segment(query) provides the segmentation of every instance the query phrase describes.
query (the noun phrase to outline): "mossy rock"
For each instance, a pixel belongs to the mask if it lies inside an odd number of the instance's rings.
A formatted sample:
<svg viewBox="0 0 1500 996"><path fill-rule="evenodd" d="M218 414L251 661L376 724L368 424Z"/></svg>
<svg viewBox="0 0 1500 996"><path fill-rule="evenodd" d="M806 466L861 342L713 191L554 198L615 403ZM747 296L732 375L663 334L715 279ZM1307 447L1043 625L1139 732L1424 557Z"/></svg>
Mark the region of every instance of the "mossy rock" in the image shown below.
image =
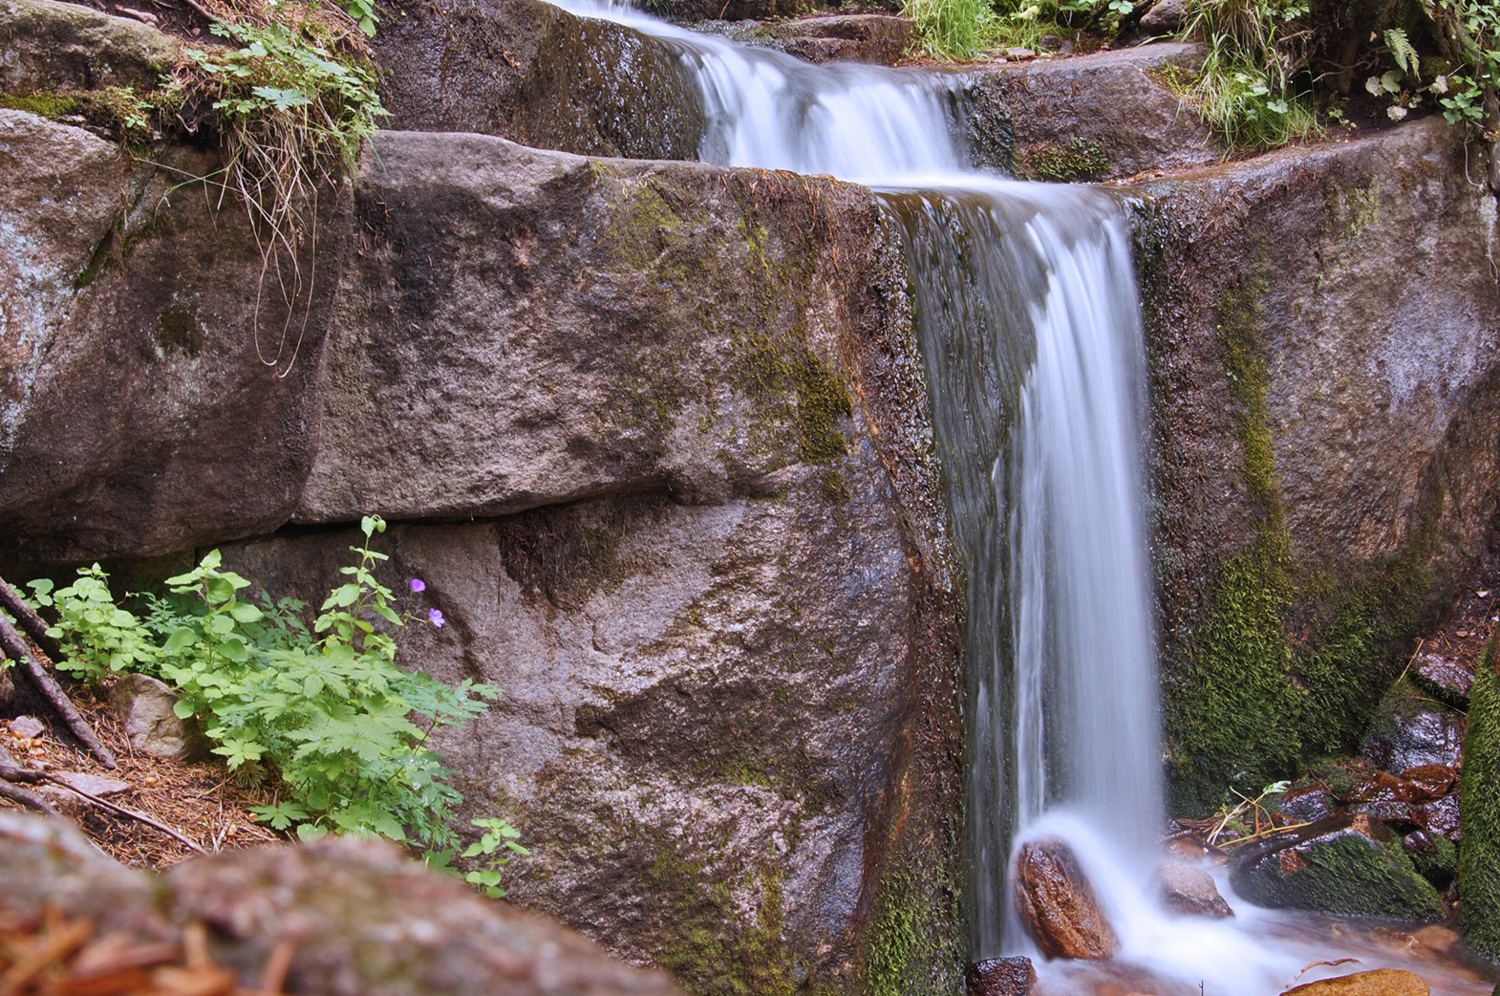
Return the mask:
<svg viewBox="0 0 1500 996"><path fill-rule="evenodd" d="M1231 884L1241 896L1259 905L1355 916L1371 916L1413 920L1434 919L1442 914L1441 900L1432 885L1419 873L1397 839L1378 821L1362 816L1338 816L1239 852L1231 869Z"/></svg>
<svg viewBox="0 0 1500 996"><path fill-rule="evenodd" d="M1494 641L1492 637L1479 667L1472 688L1464 746L1463 798L1458 866L1460 925L1471 947L1491 957L1500 956L1500 677L1494 671Z"/></svg>

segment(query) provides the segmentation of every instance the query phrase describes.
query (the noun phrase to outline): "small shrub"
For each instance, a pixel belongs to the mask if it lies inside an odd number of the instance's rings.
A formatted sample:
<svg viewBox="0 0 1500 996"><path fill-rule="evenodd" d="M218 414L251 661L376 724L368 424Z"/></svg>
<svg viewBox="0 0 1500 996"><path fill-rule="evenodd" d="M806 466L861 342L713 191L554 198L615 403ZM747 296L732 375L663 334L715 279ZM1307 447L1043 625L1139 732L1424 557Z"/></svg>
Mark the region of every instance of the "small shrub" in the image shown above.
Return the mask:
<svg viewBox="0 0 1500 996"><path fill-rule="evenodd" d="M250 581L223 567L219 551L210 552L193 571L167 579L170 596L144 596L142 617L113 603L106 574L97 566L81 570L74 584L56 590L45 580L30 583L37 604L53 609L58 620L49 633L60 641L68 657L58 665L96 684L105 674L131 671L156 675L179 692L178 715L197 715L231 771L278 777L281 799L254 812L276 829L294 828L304 838L330 831L375 834L430 850L454 847L458 838L447 822L462 796L445 781L450 773L426 744L433 729L468 721L498 695L498 689L466 680L454 688L396 666L393 630L403 625L391 591L376 578L375 566L386 557L369 547L375 533L384 531L385 522L374 516L363 519L364 543L351 548L359 562L341 569L347 580L328 595L310 631L298 616L304 605L288 598L275 603L263 593L258 605L241 598Z"/></svg>

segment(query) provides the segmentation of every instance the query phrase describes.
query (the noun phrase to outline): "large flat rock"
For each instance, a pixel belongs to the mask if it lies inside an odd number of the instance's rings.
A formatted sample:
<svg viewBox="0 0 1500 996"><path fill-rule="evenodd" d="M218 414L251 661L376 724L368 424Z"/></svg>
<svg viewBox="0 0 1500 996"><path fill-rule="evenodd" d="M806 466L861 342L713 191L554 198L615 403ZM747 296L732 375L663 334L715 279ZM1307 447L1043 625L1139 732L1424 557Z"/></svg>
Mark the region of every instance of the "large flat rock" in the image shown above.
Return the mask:
<svg viewBox="0 0 1500 996"><path fill-rule="evenodd" d="M1041 181L1096 181L1119 179L1154 170L1175 171L1216 163L1224 156L1223 146L1190 106L1160 80L1164 70L1189 70L1201 57L1200 46L1177 42L1163 42L1087 55L1047 58L966 70L958 73L967 133L976 166Z"/></svg>

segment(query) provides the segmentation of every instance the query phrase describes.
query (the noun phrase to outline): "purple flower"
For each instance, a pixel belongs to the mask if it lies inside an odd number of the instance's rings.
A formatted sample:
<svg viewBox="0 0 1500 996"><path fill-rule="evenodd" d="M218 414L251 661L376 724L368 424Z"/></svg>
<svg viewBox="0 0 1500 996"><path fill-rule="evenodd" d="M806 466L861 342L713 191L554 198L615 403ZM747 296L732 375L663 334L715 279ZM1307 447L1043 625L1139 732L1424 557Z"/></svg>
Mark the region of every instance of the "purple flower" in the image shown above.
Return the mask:
<svg viewBox="0 0 1500 996"><path fill-rule="evenodd" d="M425 582L418 578L412 578L409 583L411 591L418 593L425 591L426 587Z"/></svg>
<svg viewBox="0 0 1500 996"><path fill-rule="evenodd" d="M434 627L439 628L445 626L445 620L443 614L440 609L434 608L428 610L429 619Z"/></svg>

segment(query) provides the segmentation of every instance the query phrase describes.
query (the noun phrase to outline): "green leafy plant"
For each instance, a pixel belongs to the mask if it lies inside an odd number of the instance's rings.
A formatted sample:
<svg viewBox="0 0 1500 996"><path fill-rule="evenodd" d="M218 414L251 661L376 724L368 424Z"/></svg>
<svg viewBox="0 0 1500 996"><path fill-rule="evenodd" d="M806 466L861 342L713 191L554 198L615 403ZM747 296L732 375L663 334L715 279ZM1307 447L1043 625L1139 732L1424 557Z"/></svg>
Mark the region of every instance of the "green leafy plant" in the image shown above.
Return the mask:
<svg viewBox="0 0 1500 996"><path fill-rule="evenodd" d="M53 609L59 618L51 630L69 654L63 666L95 682L110 672L137 671L157 675L179 692L178 716L198 716L231 771L278 778L279 799L254 811L271 826L307 837L330 831L375 834L430 850L454 847L459 841L449 822L462 796L446 782L450 773L426 744L433 729L465 722L484 710L499 690L467 680L451 688L426 675L397 668L394 631L405 624L391 592L375 574L385 555L370 548L374 535L386 529L380 517L362 520L363 543L352 548L358 563L341 568L345 581L331 591L310 631L298 616L303 604L262 594L258 605L243 597L251 582L224 567L218 550L208 553L194 570L167 579L168 595L143 596L143 616L114 604L106 574L97 566L81 570L74 584L56 590L45 580L30 583L38 604ZM516 854L513 837L497 825L481 824Z"/></svg>
<svg viewBox="0 0 1500 996"><path fill-rule="evenodd" d="M1320 131L1310 88L1297 86L1300 70L1305 66L1309 36L1300 22L1310 14L1306 0L1196 0L1185 34L1203 41L1207 51L1197 72L1168 77L1231 149L1253 151L1277 147Z"/></svg>
<svg viewBox="0 0 1500 996"><path fill-rule="evenodd" d="M499 818L483 818L470 821L484 832L479 839L464 850L464 858L479 858L481 867L469 871L465 876L465 880L492 898L503 898L506 893L499 885L501 878L501 868L516 856L527 856L531 852L518 842L519 832L506 820Z"/></svg>

